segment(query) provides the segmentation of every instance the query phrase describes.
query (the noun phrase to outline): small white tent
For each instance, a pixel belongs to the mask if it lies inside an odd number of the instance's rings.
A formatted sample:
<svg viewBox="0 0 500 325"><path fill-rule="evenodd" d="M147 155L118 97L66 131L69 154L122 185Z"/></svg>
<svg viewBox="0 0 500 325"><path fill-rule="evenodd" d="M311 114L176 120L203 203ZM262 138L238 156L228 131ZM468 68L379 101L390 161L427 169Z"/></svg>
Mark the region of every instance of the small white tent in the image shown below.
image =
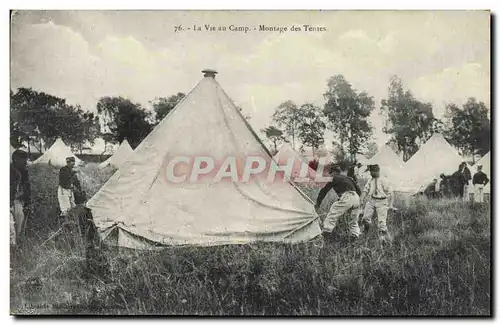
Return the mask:
<svg viewBox="0 0 500 325"><path fill-rule="evenodd" d="M377 164L380 166L382 175L395 169L401 169L403 165L403 161L394 151L389 145L385 144L385 145L381 147L377 153L371 158L366 160L364 164L369 165Z"/></svg>
<svg viewBox="0 0 500 325"><path fill-rule="evenodd" d="M471 168L471 174L474 175L477 171L477 166L482 165L482 171L487 175L490 182L486 185L484 189L484 193L490 193L491 189L491 185L490 187L491 181L491 156L489 151L487 154L483 156L480 160L477 161L473 168Z"/></svg>
<svg viewBox="0 0 500 325"><path fill-rule="evenodd" d="M75 164L78 165L82 164L82 161L72 153L70 149L66 145L61 138L58 138L50 148L41 156L36 160L35 160L33 164L49 164L56 167L61 167L66 165L66 157L75 157Z"/></svg>
<svg viewBox="0 0 500 325"><path fill-rule="evenodd" d="M421 147L403 166L404 172L405 191L415 192L430 184L434 178L439 179L440 174L450 175L456 171L463 160L459 154L446 140L441 134L436 133L427 141Z"/></svg>
<svg viewBox="0 0 500 325"><path fill-rule="evenodd" d="M283 166L287 164L289 160L293 161L293 166L291 174L291 179L294 180L300 178L301 170L306 170L305 177L311 180L314 180L316 176L316 172L308 166L308 165L300 156L290 145L289 143L284 143L278 152L273 158L277 162L279 166Z"/></svg>
<svg viewBox="0 0 500 325"><path fill-rule="evenodd" d="M251 181L244 182L228 179L215 183L212 178L204 181L192 182L188 180L174 183L165 176L171 161L177 157L192 157L209 156L218 162L231 157L260 156L269 164L273 161L271 156L248 123L215 79L216 71L204 70L204 77L197 85L154 129L134 151L130 158L87 203L93 214L94 220L104 241L109 245L141 249L148 249L173 245L190 245L207 246L231 244L241 244L258 241L295 243L309 240L321 234L318 218L311 201L290 182L267 182L259 177Z"/></svg>
<svg viewBox="0 0 500 325"><path fill-rule="evenodd" d="M133 152L133 150L126 139L122 141L122 142L114 154L105 161L100 164L98 168L103 168L111 165L117 168L119 168L127 161L129 157Z"/></svg>

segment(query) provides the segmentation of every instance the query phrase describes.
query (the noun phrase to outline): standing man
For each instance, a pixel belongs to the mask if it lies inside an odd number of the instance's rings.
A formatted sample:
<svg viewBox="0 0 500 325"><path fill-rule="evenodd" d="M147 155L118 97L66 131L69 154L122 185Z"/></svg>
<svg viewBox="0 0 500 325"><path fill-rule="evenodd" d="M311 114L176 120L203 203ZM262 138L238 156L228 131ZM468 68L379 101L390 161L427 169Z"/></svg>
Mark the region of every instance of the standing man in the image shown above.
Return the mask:
<svg viewBox="0 0 500 325"><path fill-rule="evenodd" d="M393 205L393 195L392 190L385 179L380 177L380 169L379 165L369 165L368 168L371 178L364 187L362 194L361 201L365 206L362 221L365 231L367 232L371 226L372 222L372 217L375 211L377 213L379 236L380 240L385 241L390 239L387 226L387 217L388 211Z"/></svg>
<svg viewBox="0 0 500 325"><path fill-rule="evenodd" d="M12 155L12 163L10 167L10 224L11 222L10 232L11 244L17 247L22 240L24 234L24 230L26 222L26 217L29 212L31 200L31 189L28 171L27 169L28 153L21 150L15 150Z"/></svg>
<svg viewBox="0 0 500 325"><path fill-rule="evenodd" d="M478 165L477 168L477 173L475 173L473 178L474 194L474 201L477 203L483 203L484 199L484 186L488 184L489 180L487 176L482 170L482 165Z"/></svg>
<svg viewBox="0 0 500 325"><path fill-rule="evenodd" d="M318 195L315 209L318 211L324 198L331 189L334 189L339 199L333 203L323 223L323 234L328 235L332 233L338 222L339 217L347 213L348 215L348 222L350 237L354 239L359 237L360 231L358 223L358 219L360 210L360 200L359 196L361 193L360 189L354 181L346 175L348 167L347 163L334 166L332 167L333 175L332 180L321 189Z"/></svg>
<svg viewBox="0 0 500 325"><path fill-rule="evenodd" d="M59 174L59 178L58 197L59 205L61 212L61 216L66 216L69 210L75 206L74 191L79 189L79 183L77 178L76 173L73 169L75 165L75 157L67 157L66 160L67 165L61 168Z"/></svg>
<svg viewBox="0 0 500 325"><path fill-rule="evenodd" d="M455 197L457 196L463 199L464 199L464 191L466 182L465 177L463 171L463 164L460 164L457 171L454 172L451 176L453 190L453 194Z"/></svg>
<svg viewBox="0 0 500 325"><path fill-rule="evenodd" d="M462 162L461 167L461 169L463 176L465 182L463 191L464 195L464 201L469 201L470 197L470 184L472 177L471 178L471 173L468 167L466 162Z"/></svg>

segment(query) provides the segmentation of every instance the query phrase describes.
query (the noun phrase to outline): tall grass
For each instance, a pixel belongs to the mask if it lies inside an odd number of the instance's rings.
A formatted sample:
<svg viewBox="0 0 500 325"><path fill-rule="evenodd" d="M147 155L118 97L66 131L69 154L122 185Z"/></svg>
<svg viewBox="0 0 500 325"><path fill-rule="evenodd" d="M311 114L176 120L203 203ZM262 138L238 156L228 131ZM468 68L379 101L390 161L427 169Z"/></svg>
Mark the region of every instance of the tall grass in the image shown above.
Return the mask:
<svg viewBox="0 0 500 325"><path fill-rule="evenodd" d="M325 242L321 250L311 245L255 244L201 248L197 247L171 248L156 252L109 249L110 274L87 274L81 256L71 251L64 251L49 243L41 247L35 245L26 253L22 263L13 266L11 281L11 312L17 314L36 313L131 314L206 315L490 315L490 208L451 200L429 201L425 199L396 200L399 210L389 215L388 224L394 239L392 245L382 245L373 232L352 243L344 242L345 225L340 224L338 240L332 243ZM49 218L55 200L50 194L37 194L39 200L38 211L43 218ZM54 175L48 170L39 170L35 180L46 182ZM314 201L319 189L306 189ZM46 183L36 185L40 191L48 187ZM96 183L105 182L105 178L93 177ZM325 202L322 209L327 209L330 202Z"/></svg>

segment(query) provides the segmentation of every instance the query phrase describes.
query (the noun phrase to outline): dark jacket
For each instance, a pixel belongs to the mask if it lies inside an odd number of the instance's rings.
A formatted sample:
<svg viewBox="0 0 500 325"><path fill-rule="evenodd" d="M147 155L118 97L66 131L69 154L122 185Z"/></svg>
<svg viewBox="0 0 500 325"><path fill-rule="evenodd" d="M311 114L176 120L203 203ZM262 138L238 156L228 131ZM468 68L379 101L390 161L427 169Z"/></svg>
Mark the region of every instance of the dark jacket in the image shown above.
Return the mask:
<svg viewBox="0 0 500 325"><path fill-rule="evenodd" d="M75 171L67 166L65 166L60 169L59 176L59 184L62 188L69 189L74 189L81 190L81 186Z"/></svg>
<svg viewBox="0 0 500 325"><path fill-rule="evenodd" d="M469 169L467 166L465 166L462 172L464 177L466 181L467 182L468 182L472 179L470 170Z"/></svg>
<svg viewBox="0 0 500 325"><path fill-rule="evenodd" d="M24 203L22 204L25 206L29 205L31 201L31 189L28 170L26 169L20 169L16 168L12 163L10 166L10 202L12 205L15 199L17 199Z"/></svg>
<svg viewBox="0 0 500 325"><path fill-rule="evenodd" d="M355 166L351 166L348 170L347 176L351 178L356 182L357 182L356 176L355 173Z"/></svg>
<svg viewBox="0 0 500 325"><path fill-rule="evenodd" d="M487 176L484 172L480 171L475 174L474 175L473 180L473 184L481 184L485 185L488 184L489 180Z"/></svg>
<svg viewBox="0 0 500 325"><path fill-rule="evenodd" d="M359 195L361 195L361 191L359 187L355 181L351 178L347 176L343 175L333 175L332 180L323 187L318 194L317 201L316 205L319 206L324 198L333 187L336 193L340 198L346 191L355 191Z"/></svg>

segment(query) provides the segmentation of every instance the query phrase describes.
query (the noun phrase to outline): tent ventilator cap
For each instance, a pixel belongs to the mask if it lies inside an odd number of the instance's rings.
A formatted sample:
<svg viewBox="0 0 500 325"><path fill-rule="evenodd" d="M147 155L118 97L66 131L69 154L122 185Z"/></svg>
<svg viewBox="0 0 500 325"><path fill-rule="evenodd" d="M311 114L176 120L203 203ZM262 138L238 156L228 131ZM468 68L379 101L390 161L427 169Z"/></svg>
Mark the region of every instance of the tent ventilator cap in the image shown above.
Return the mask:
<svg viewBox="0 0 500 325"><path fill-rule="evenodd" d="M206 77L210 77L215 78L215 76L218 72L214 70L210 69L205 69L203 70L202 71L202 72L205 78Z"/></svg>

